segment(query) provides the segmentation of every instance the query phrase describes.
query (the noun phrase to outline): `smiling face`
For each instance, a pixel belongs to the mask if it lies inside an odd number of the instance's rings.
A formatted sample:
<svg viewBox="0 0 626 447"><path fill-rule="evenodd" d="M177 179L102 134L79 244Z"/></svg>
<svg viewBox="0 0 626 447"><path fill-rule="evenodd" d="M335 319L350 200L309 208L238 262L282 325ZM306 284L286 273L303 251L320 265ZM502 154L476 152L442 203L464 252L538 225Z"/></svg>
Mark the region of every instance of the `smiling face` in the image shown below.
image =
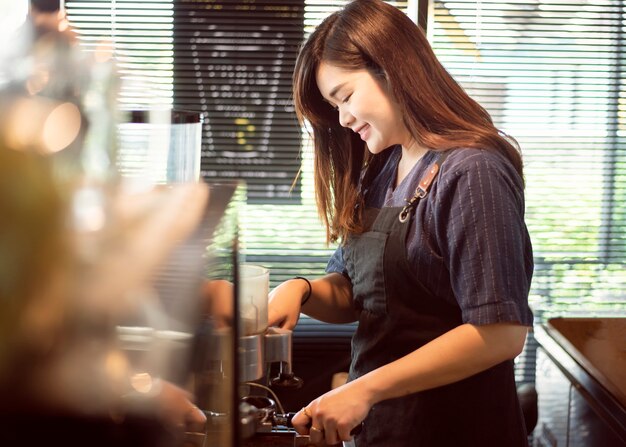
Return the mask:
<svg viewBox="0 0 626 447"><path fill-rule="evenodd" d="M332 105L338 112L338 118L341 125L352 130L360 135L361 139L365 141L370 152L376 154L393 145L398 144L408 148L413 140L403 121L399 105L393 99L384 86L367 70L347 70L322 61L318 67L316 79L318 87L324 99Z"/></svg>

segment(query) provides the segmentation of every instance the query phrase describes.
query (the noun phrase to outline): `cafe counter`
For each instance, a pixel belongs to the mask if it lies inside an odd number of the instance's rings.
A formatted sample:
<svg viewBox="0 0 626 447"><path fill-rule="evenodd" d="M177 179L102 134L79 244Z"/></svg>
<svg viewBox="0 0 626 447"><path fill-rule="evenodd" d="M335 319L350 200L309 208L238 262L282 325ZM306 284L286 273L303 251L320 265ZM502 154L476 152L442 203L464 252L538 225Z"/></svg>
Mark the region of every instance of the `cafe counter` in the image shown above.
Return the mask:
<svg viewBox="0 0 626 447"><path fill-rule="evenodd" d="M626 447L626 317L620 318L555 318L535 327L535 337L539 344L537 355L536 385L539 402L539 419L534 434L534 447Z"/></svg>

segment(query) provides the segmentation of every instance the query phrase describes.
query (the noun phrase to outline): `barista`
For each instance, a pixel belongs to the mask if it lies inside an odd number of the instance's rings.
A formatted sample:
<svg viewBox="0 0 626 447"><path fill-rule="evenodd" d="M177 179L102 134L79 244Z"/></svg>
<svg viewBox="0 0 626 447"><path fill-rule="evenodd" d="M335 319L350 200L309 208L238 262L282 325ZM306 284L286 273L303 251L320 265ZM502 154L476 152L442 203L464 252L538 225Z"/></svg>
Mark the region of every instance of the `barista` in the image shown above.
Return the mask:
<svg viewBox="0 0 626 447"><path fill-rule="evenodd" d="M380 0L354 0L322 22L302 47L295 66L293 94L298 117L311 125L315 152L315 189L319 212L326 226L328 241L340 241L323 278L314 280L292 279L280 284L269 296L269 324L293 329L301 312L328 323L357 322L348 383L313 400L294 417L293 423L299 433L308 433L312 442L336 443L352 439L351 430L363 422L363 429L355 438L357 446L527 446L526 432L515 388L513 360L522 350L532 317L527 301L533 268L531 243L524 221L524 189L522 159L515 141L496 128L487 112L460 87L437 60L422 31L400 10Z"/></svg>

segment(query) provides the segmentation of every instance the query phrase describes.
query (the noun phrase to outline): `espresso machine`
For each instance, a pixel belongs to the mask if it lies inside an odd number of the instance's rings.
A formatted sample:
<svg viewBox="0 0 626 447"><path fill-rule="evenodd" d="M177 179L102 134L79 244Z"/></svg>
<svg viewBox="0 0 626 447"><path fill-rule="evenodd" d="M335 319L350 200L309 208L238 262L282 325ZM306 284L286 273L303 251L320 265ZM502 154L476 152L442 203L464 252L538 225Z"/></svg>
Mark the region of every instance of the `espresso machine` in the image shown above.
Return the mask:
<svg viewBox="0 0 626 447"><path fill-rule="evenodd" d="M292 330L267 326L267 298L269 291L269 271L263 267L242 263L235 264L235 283L218 279L209 290L209 301L213 303L206 322L209 342L197 353L202 359L196 374L196 395L207 417L207 429L203 447L228 445L239 446L283 446L308 445L308 436L299 436L290 425L294 413L285 412L274 390L281 389L298 390L303 382L292 372Z"/></svg>
<svg viewBox="0 0 626 447"><path fill-rule="evenodd" d="M239 182L208 182L210 202L202 225L204 238L198 237L189 243L184 253L194 252L195 265L185 269L196 273L183 275L180 261L164 268L163 284L171 283L172 276L179 276L174 287L168 286L162 295L175 297L185 284L200 284L201 318L195 320L192 314L180 315L180 299L173 298L173 304L164 309L170 320L187 322L186 327L176 332L188 334L187 340L176 342L186 347L178 353L178 360L169 356L167 366L161 361L160 370L167 373L166 378L192 390L197 405L207 416L205 433L186 433L186 443L203 447L222 446L265 445L269 439L279 438L292 447L298 434L289 426L293 415L285 412L273 389L297 390L303 383L292 371L292 331L268 326L269 269L245 262L245 251L239 248L238 216L245 211L246 185ZM184 110L148 111L128 111L119 127L120 146L117 159L121 175L132 188L141 190L152 185L172 186L197 181L199 177L201 129L203 121L201 114ZM202 271L198 270L198 249L205 250ZM121 332L121 336L131 340L139 334ZM151 351L163 352L163 344Z"/></svg>

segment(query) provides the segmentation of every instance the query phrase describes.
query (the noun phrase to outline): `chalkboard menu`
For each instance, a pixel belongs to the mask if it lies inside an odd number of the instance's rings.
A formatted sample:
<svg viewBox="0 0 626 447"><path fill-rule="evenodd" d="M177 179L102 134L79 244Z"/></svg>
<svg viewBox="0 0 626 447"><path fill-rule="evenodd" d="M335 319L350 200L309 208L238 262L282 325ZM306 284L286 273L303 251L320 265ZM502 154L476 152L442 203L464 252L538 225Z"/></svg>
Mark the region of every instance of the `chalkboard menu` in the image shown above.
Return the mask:
<svg viewBox="0 0 626 447"><path fill-rule="evenodd" d="M199 111L204 115L202 150L201 175L207 180L239 178L247 181L248 201L258 203L299 202L301 188L299 183L292 186L301 164L300 155L302 132L296 120L291 99L291 78L298 50L304 38L304 0L261 1L255 0L175 0L174 5L174 108Z"/></svg>

